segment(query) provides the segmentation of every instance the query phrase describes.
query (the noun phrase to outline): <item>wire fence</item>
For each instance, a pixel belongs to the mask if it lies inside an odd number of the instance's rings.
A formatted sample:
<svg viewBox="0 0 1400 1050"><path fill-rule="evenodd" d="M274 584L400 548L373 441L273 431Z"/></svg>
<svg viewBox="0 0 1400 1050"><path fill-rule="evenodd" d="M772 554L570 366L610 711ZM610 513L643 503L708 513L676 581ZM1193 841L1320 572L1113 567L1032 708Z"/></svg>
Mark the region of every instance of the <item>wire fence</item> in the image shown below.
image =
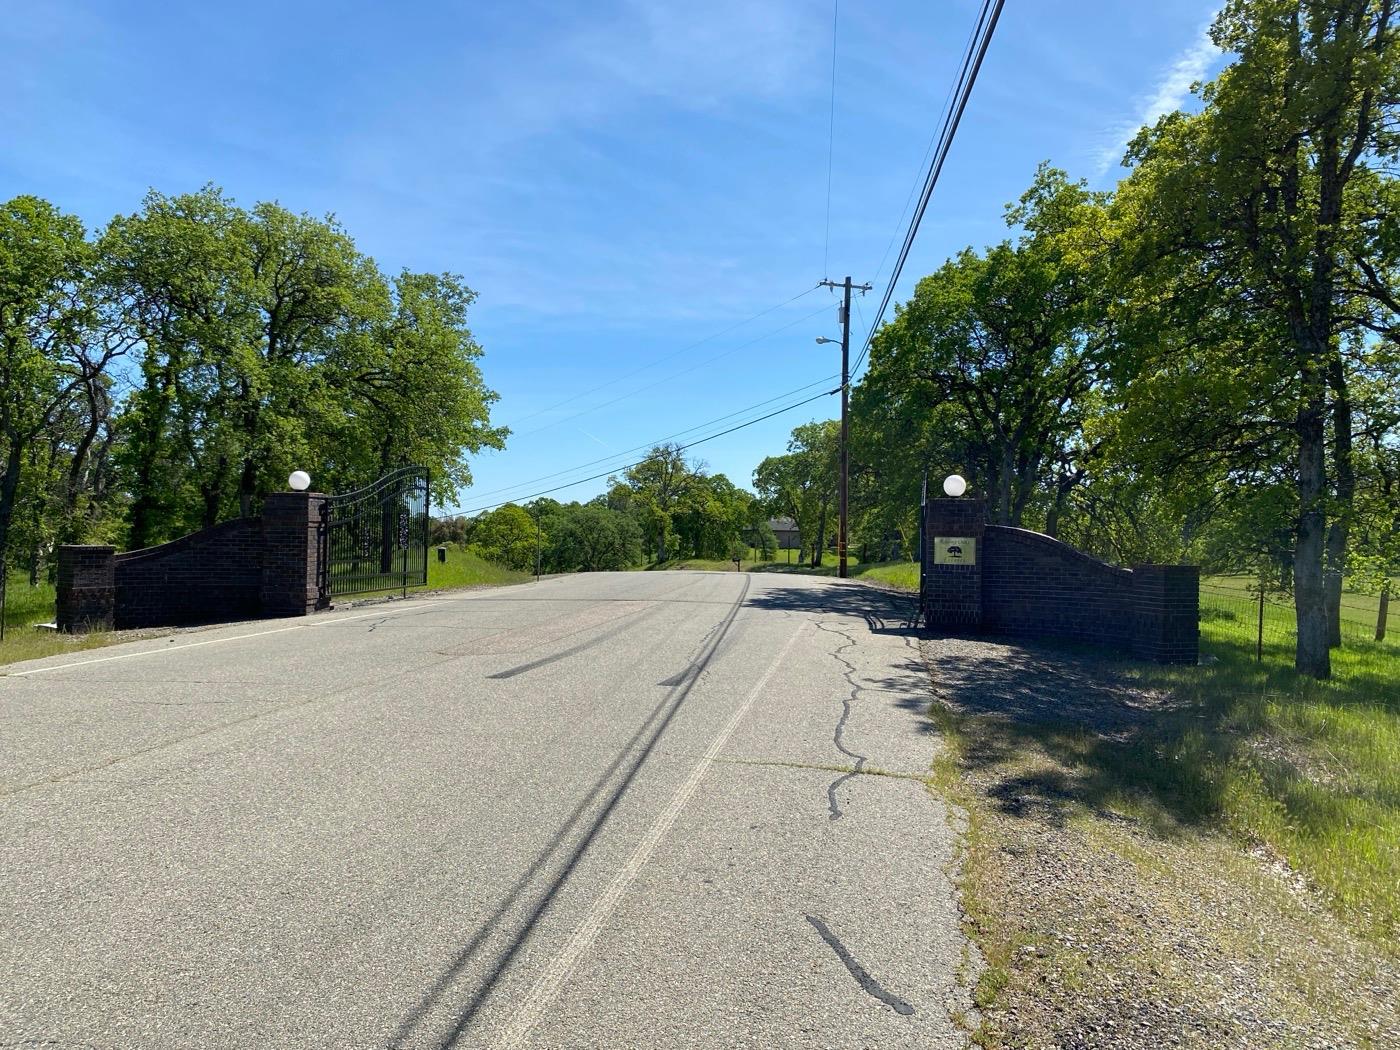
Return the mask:
<svg viewBox="0 0 1400 1050"><path fill-rule="evenodd" d="M1258 662L1293 661L1297 634L1297 619L1292 595L1286 592L1262 590L1257 583L1242 580L1217 583L1203 580L1200 589L1200 614L1203 648L1212 637L1247 646ZM1345 594L1342 599L1339 622L1341 649L1400 657L1400 624L1389 624L1388 599Z"/></svg>

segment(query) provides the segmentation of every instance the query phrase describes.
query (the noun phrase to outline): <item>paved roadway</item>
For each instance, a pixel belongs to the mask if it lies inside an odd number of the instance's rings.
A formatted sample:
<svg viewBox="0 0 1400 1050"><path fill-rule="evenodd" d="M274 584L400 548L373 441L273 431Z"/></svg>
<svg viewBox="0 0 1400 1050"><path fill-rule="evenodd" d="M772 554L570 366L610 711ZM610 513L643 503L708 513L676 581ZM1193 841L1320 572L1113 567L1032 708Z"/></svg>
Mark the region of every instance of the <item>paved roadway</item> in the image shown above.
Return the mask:
<svg viewBox="0 0 1400 1050"><path fill-rule="evenodd" d="M0 669L0 1045L30 1047L926 1048L964 1045L949 1013L966 1004L956 977L963 950L949 878L953 839L943 807L916 778L852 773L925 774L938 744L922 717L929 696L903 598L857 584L793 576L670 572L585 575L202 631Z"/></svg>

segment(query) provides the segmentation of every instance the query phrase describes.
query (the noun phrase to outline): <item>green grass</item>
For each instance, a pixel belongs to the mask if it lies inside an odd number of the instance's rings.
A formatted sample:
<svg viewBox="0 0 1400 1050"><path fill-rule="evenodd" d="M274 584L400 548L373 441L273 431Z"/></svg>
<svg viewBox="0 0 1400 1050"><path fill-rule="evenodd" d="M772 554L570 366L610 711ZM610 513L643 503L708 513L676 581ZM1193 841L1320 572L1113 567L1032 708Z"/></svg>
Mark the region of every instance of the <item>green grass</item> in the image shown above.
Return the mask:
<svg viewBox="0 0 1400 1050"><path fill-rule="evenodd" d="M44 581L34 588L29 585L27 573L12 573L9 578L4 607L5 636L0 645L0 665L55 655L108 644L107 635L71 636L35 629L34 624L54 622L55 616L55 588Z"/></svg>
<svg viewBox="0 0 1400 1050"><path fill-rule="evenodd" d="M55 615L55 587L47 582L41 582L38 586L30 587L27 573L13 572L9 577L4 606L4 618L7 627L22 627L41 622L52 622Z"/></svg>
<svg viewBox="0 0 1400 1050"><path fill-rule="evenodd" d="M448 545L446 563L438 563L436 549L429 548L428 579L426 588L409 588L410 592L421 590L451 589L474 586L495 586L519 583L533 578L532 574L518 572L486 560L473 550Z"/></svg>
<svg viewBox="0 0 1400 1050"><path fill-rule="evenodd" d="M1248 591L1251 581L1242 577L1206 577L1202 580L1200 603L1203 631L1207 624L1212 627L1212 636L1237 642L1257 653L1259 644L1259 598ZM1400 603L1396 603L1397 614L1390 617L1385 640L1377 646L1374 637L1379 598L1345 590L1342 597L1341 622L1342 652L1353 651L1363 653L1374 649L1400 656ZM1266 662L1293 663L1296 638L1296 615L1290 595L1266 594L1263 611L1262 659ZM1364 668L1352 661L1335 659L1334 649L1334 674L1345 675Z"/></svg>
<svg viewBox="0 0 1400 1050"><path fill-rule="evenodd" d="M732 559L716 559L681 557L676 557L658 562L650 562L637 568L647 571L662 571L676 569L684 569L700 571L736 571ZM760 549L750 547L741 561L739 571L760 571L770 566L790 564L792 570L814 571L797 565L798 551L779 551L774 559L764 558ZM835 566L834 555L828 554L827 558L831 566ZM792 560L788 562L789 555Z"/></svg>
<svg viewBox="0 0 1400 1050"><path fill-rule="evenodd" d="M1202 623L1202 648L1220 661L1207 667L1145 671L1147 681L1168 686L1191 703L1190 715L1165 719L1147 754L1121 771L1127 785L1147 780L1186 817L1215 818L1246 839L1266 843L1317 886L1337 914L1357 930L1400 953L1400 648L1361 642L1333 651L1334 680L1319 682L1297 675L1287 663L1254 663L1251 645L1242 644L1228 626L1209 620Z"/></svg>
<svg viewBox="0 0 1400 1050"><path fill-rule="evenodd" d="M851 558L848 562L848 570L851 578L864 578L908 591L917 591L919 582L919 563L905 561L860 563ZM784 572L799 574L830 576L837 576L837 564L834 556L829 559L824 558L822 567L788 565L778 562L772 562L755 566L755 571Z"/></svg>
<svg viewBox="0 0 1400 1050"><path fill-rule="evenodd" d="M1114 809L1133 815L1165 837L1191 827L1223 830L1284 860L1314 887L1338 919L1391 954L1400 955L1400 650L1373 644L1333 650L1336 678L1322 683L1296 674L1287 661L1254 661L1253 647L1226 624L1208 618L1202 622L1202 650L1216 661L1196 668L1129 665L1123 672L1145 688L1170 690L1179 702L1123 736L1103 736L1074 723L1032 724L992 719L964 719L963 732L975 735L976 754L1042 753L1072 771L1072 796L1092 814Z"/></svg>
<svg viewBox="0 0 1400 1050"><path fill-rule="evenodd" d="M1344 588L1341 598L1341 614L1344 632L1373 635L1379 608L1379 596ZM1201 582L1203 599L1212 597L1221 604L1227 604L1231 601L1257 603L1256 581L1252 577L1244 576L1212 575L1202 577ZM1266 593L1266 631L1268 626L1268 605L1275 605L1282 609L1292 609L1292 595L1282 592ZM1392 582L1392 608L1400 609L1400 579Z"/></svg>

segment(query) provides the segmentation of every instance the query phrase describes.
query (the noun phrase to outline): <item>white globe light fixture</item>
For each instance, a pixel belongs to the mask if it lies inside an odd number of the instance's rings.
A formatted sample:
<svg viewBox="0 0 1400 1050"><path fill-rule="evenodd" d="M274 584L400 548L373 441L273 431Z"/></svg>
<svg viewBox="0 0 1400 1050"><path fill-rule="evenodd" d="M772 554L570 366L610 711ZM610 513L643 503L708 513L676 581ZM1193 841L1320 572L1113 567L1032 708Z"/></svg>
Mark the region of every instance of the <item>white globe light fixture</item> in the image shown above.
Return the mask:
<svg viewBox="0 0 1400 1050"><path fill-rule="evenodd" d="M967 484L964 478L957 474L953 474L944 479L943 485L943 489L946 495L950 497L960 497L966 492Z"/></svg>
<svg viewBox="0 0 1400 1050"><path fill-rule="evenodd" d="M296 470L291 473L288 479L288 483L291 489L299 492L307 490L309 488L311 481L309 474L301 470Z"/></svg>

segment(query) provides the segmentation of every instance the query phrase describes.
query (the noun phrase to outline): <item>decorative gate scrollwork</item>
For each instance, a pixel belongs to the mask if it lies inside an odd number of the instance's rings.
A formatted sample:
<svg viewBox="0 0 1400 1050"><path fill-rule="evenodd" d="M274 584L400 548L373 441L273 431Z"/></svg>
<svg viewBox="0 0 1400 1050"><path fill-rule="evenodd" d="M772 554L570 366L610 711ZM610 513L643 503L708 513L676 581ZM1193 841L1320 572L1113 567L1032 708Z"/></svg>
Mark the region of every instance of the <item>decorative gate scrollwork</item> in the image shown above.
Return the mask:
<svg viewBox="0 0 1400 1050"><path fill-rule="evenodd" d="M427 584L429 528L429 471L421 466L406 466L390 473L365 488L327 498L322 506L319 592L323 601L354 594L401 590Z"/></svg>

